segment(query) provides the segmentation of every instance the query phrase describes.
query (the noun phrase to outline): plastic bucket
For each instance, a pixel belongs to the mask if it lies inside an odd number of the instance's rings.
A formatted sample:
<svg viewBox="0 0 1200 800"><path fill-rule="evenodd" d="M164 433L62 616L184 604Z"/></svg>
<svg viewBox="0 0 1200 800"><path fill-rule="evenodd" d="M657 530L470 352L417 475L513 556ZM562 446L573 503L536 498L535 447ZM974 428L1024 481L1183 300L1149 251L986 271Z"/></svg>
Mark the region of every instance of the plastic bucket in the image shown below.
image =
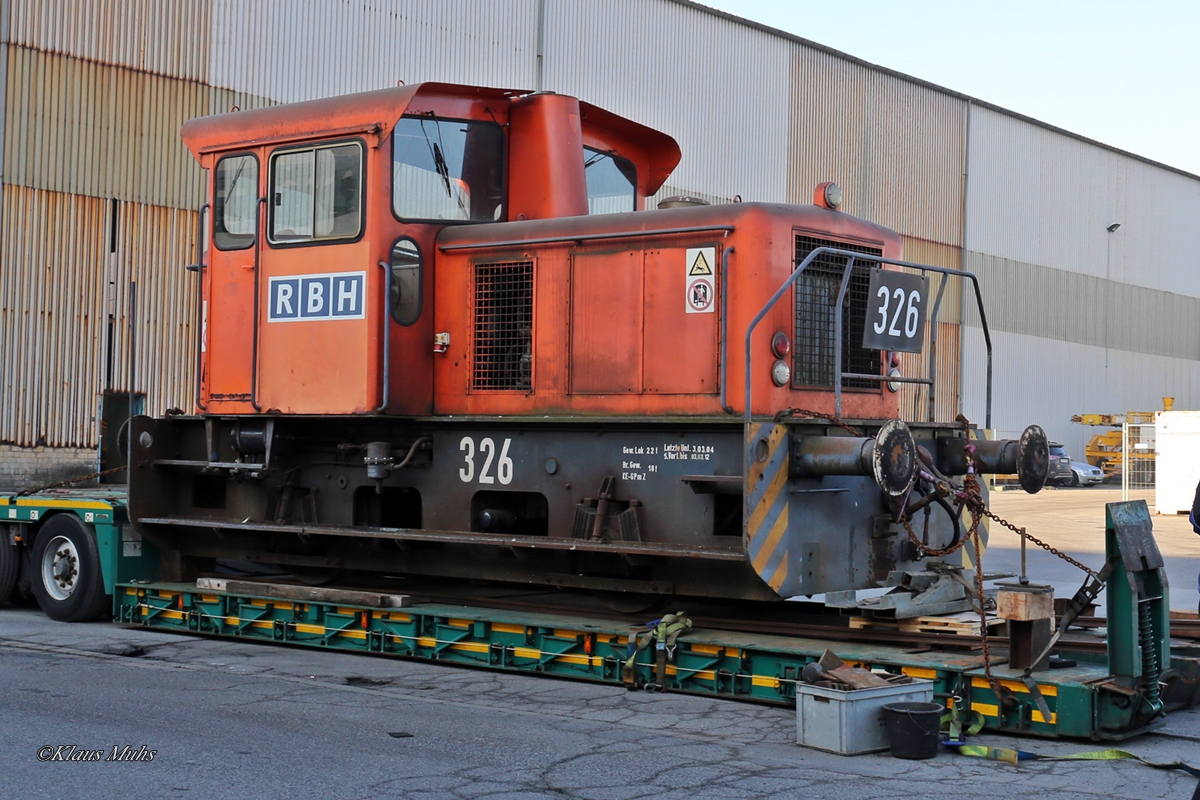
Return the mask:
<svg viewBox="0 0 1200 800"><path fill-rule="evenodd" d="M891 754L895 757L905 759L928 759L936 756L940 740L941 716L945 709L941 704L925 702L900 702L883 706L886 728L890 741Z"/></svg>

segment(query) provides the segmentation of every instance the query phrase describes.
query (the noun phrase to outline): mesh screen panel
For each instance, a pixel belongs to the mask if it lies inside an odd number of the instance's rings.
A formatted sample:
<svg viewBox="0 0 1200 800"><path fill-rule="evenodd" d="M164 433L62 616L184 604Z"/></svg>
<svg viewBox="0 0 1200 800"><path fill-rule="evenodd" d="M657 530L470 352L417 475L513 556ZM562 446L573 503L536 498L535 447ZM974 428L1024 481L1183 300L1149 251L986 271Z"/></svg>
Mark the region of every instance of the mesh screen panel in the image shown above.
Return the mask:
<svg viewBox="0 0 1200 800"><path fill-rule="evenodd" d="M821 254L807 268L795 283L795 314L793 387L833 387L835 367L835 305L848 257L832 254ZM861 344L867 308L870 271L875 262L855 262L842 310L842 372L879 375L881 368L879 351L861 348ZM799 264L816 248L825 246L880 256L881 249L797 235L795 242L795 264ZM843 379L842 387L878 390L881 384L860 379Z"/></svg>
<svg viewBox="0 0 1200 800"><path fill-rule="evenodd" d="M474 328L472 389L477 390L531 390L533 290L533 263L526 261L475 265L474 284Z"/></svg>

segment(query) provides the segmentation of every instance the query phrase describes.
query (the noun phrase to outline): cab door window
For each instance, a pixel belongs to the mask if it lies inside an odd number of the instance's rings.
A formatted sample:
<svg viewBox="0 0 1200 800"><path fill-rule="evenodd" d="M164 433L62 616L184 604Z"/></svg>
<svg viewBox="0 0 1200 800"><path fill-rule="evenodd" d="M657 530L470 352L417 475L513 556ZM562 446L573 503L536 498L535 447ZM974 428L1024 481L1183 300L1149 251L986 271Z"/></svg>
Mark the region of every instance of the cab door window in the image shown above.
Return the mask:
<svg viewBox="0 0 1200 800"><path fill-rule="evenodd" d="M213 239L219 250L237 250L253 246L256 230L255 217L257 209L256 204L258 190L257 159L251 155L223 157L218 164L214 178Z"/></svg>
<svg viewBox="0 0 1200 800"><path fill-rule="evenodd" d="M357 238L362 231L362 166L363 152L361 144L354 142L327 146L277 152L271 160L271 215L270 236L272 243L282 244Z"/></svg>

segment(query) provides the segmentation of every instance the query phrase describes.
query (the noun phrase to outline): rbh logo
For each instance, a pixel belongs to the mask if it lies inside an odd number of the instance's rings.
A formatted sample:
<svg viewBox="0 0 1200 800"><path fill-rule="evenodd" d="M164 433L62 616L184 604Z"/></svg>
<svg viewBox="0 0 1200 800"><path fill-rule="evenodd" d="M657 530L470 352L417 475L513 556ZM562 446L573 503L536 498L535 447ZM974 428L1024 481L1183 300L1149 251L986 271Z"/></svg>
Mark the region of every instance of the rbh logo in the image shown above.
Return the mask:
<svg viewBox="0 0 1200 800"><path fill-rule="evenodd" d="M365 272L353 272L279 277L269 278L268 307L268 322L344 319L364 319Z"/></svg>

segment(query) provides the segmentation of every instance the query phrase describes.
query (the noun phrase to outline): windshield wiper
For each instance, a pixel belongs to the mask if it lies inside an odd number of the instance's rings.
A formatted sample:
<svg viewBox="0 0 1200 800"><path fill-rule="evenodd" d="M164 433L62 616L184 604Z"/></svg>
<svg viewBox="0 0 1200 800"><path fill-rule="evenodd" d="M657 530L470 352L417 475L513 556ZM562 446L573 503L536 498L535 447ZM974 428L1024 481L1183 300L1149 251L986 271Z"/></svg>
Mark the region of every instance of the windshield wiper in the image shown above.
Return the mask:
<svg viewBox="0 0 1200 800"><path fill-rule="evenodd" d="M448 166L440 147L437 143L433 143L433 156L436 170L441 178L448 197L453 197Z"/></svg>

